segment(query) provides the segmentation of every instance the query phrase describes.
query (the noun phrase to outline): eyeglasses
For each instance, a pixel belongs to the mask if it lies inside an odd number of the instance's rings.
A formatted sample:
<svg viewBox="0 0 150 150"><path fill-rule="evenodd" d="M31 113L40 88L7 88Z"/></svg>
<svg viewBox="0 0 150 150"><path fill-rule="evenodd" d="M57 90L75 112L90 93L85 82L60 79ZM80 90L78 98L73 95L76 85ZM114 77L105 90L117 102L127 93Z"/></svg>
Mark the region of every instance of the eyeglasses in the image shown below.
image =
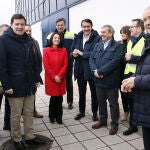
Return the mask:
<svg viewBox="0 0 150 150"><path fill-rule="evenodd" d="M131 29L135 27L139 27L137 26L130 26L130 30Z"/></svg>

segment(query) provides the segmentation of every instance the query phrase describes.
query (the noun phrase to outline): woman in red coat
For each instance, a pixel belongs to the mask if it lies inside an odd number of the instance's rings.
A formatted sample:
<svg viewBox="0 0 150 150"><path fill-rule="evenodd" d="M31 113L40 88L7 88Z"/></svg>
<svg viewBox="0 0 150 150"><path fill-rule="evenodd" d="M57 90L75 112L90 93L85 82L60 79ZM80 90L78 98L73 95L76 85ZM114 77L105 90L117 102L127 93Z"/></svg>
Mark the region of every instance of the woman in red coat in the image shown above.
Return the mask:
<svg viewBox="0 0 150 150"><path fill-rule="evenodd" d="M54 123L55 119L58 124L62 124L62 120L63 108L62 109L63 96L66 92L66 74L68 62L68 58L66 49L63 47L62 40L61 36L57 33L53 33L51 36L49 43L49 47L47 47L44 49L43 56L43 61L45 72L45 91L47 95L52 96L50 97L49 110L49 114L50 122L53 123Z"/></svg>

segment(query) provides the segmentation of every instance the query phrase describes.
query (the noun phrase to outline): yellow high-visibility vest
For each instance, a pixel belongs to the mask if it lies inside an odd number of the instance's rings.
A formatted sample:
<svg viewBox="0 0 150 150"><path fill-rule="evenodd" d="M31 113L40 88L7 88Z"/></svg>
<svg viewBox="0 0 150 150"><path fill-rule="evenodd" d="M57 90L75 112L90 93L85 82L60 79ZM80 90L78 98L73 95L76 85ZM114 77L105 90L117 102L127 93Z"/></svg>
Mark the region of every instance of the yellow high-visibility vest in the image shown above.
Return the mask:
<svg viewBox="0 0 150 150"><path fill-rule="evenodd" d="M64 39L74 39L75 36L74 33L70 32L71 31L66 31L64 35ZM46 39L49 40L51 36L54 32L51 32L47 37Z"/></svg>
<svg viewBox="0 0 150 150"><path fill-rule="evenodd" d="M1 82L0 81L0 86L2 86Z"/></svg>
<svg viewBox="0 0 150 150"><path fill-rule="evenodd" d="M137 56L141 56L144 45L144 40L146 40L142 37L135 45L132 49L132 44L133 44L131 40L128 42L127 49L127 53L129 53ZM124 74L129 74L129 72L134 73L135 73L136 69L136 64L128 63L127 62L125 69Z"/></svg>

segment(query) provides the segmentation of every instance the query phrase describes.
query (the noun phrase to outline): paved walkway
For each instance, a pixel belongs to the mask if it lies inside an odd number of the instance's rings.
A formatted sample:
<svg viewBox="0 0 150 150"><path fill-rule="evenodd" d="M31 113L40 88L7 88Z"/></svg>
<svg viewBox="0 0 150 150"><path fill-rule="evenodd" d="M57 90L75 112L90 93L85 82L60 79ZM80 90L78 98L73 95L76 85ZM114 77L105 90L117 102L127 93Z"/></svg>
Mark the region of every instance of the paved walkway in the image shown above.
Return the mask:
<svg viewBox="0 0 150 150"><path fill-rule="evenodd" d="M44 89L44 85L39 88L38 88L36 104L37 110L44 115L44 118L40 119L34 119L34 123L35 133L38 134L44 135L48 137L54 138L54 142L52 147L51 150L142 150L143 148L143 144L141 134L141 128L139 128L139 132L133 134L129 136L123 136L122 132L127 129L128 125L128 122L120 122L119 127L118 133L115 135L109 135L109 130L107 130L111 127L109 125L108 128L103 128L95 130L94 130L90 127L93 125L91 109L90 95L89 88L87 90L86 116L82 119L79 121L74 120L74 116L78 113L78 91L77 86L75 81L74 84L74 107L71 111L67 109L66 96L64 96L64 100L63 105L64 109L63 118L63 125L53 124L52 125L49 121L48 114L49 96L45 95ZM2 109L0 113L0 145L7 140L10 139L10 135L9 131L3 131L3 126L4 104L4 100L3 102ZM122 109L121 100L119 100L120 106L120 115L122 115ZM108 119L108 124L110 121L110 119ZM109 111L109 106L108 109ZM22 132L23 134L23 129Z"/></svg>

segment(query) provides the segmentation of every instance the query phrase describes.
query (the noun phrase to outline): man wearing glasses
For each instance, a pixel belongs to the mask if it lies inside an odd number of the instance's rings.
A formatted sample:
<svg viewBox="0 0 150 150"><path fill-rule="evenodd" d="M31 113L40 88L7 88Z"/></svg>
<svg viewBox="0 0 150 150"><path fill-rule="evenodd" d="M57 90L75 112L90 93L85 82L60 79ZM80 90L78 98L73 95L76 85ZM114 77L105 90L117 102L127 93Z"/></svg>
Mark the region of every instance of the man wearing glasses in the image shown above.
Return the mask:
<svg viewBox="0 0 150 150"><path fill-rule="evenodd" d="M144 32L144 24L143 20L139 19L133 19L131 22L130 30L131 32L131 38L129 42L128 41L127 49L127 53L125 55L126 66L125 68L124 75L124 79L125 79L132 76L135 72L136 71L136 67L137 61L135 62L131 61L132 58L135 58L141 56L142 50L144 46L144 36L143 38ZM129 122L129 127L126 131L122 132L124 133L122 134L126 136L138 131L138 128L132 124L133 110L133 93L131 92L132 93L127 93L124 95L128 103L130 115Z"/></svg>

